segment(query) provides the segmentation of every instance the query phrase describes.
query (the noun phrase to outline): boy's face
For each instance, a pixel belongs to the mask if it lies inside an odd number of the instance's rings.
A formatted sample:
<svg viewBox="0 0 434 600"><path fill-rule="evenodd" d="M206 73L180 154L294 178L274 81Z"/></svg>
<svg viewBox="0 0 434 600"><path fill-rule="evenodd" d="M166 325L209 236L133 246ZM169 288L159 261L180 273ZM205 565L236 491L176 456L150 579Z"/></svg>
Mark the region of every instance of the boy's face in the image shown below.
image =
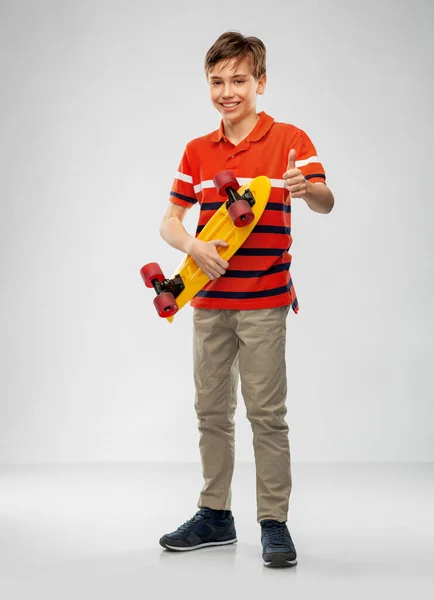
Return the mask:
<svg viewBox="0 0 434 600"><path fill-rule="evenodd" d="M262 76L257 82L252 74L250 64L248 59L243 59L235 69L236 63L236 59L231 59L229 62L225 61L218 62L208 73L208 81L212 103L222 116L226 122L233 124L238 123L254 111L256 114L256 98L257 94L263 94L266 82L266 75Z"/></svg>

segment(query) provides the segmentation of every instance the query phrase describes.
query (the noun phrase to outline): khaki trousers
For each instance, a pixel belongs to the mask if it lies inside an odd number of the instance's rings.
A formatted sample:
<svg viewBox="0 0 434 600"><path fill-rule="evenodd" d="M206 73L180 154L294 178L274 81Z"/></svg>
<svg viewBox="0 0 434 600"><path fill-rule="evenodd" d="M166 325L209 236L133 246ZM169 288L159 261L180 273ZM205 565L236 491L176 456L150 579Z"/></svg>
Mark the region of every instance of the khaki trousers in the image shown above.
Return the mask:
<svg viewBox="0 0 434 600"><path fill-rule="evenodd" d="M201 456L204 483L197 506L223 510L231 510L231 484L234 468L235 432L234 415L237 403L238 374L241 380L241 390L253 434L253 442L256 470L257 520L268 519L287 521L288 508L291 489L291 474L288 426L285 420L287 387L285 354L286 332L286 320L289 310L289 306L279 308L252 310L232 310L194 309L193 319L194 327L194 379L196 391L195 405L200 435L199 445Z"/></svg>

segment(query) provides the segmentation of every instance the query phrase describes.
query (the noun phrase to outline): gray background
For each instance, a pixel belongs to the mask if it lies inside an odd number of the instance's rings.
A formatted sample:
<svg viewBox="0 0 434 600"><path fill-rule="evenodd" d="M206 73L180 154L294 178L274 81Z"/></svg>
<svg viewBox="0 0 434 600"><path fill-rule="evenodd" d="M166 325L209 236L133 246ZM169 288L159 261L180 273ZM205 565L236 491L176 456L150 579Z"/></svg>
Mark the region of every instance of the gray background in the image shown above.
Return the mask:
<svg viewBox="0 0 434 600"><path fill-rule="evenodd" d="M331 215L314 214L300 199L293 206L293 277L302 309L288 319L289 424L294 461L434 461L433 410L433 273L431 143L433 136L433 6L432 2L371 1L239 2L39 1L17 1L0 3L0 186L1 300L0 462L198 461L191 346L192 310L188 306L171 325L159 319L152 305L153 293L143 285L138 271L145 262L158 261L169 276L183 257L160 238L158 230L175 172L187 141L217 128L221 119L210 102L202 65L206 51L221 33L231 28L263 39L268 51L268 88L257 105L278 120L293 123L308 132L325 167L337 203ZM251 433L241 395L237 412L237 460L252 461ZM187 229L193 233L198 213L196 206L186 218Z"/></svg>

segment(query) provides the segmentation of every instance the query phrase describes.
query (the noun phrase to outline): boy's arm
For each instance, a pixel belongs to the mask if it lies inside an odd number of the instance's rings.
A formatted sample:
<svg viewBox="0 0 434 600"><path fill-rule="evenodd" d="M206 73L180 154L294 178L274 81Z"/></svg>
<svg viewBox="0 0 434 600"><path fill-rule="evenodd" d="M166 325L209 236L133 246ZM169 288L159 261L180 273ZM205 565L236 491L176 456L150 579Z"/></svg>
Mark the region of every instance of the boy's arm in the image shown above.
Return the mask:
<svg viewBox="0 0 434 600"><path fill-rule="evenodd" d="M171 198L160 227L160 235L171 246L191 256L199 267L205 272L210 279L214 279L223 275L230 264L221 257L217 249L220 245L226 248L227 244L224 240L213 240L209 242L205 242L193 236L189 235L183 226L182 222L187 210L198 202L194 188L190 156L191 145L187 144L176 175L170 194Z"/></svg>
<svg viewBox="0 0 434 600"><path fill-rule="evenodd" d="M188 234L182 224L185 214L188 209L170 202L162 221L160 228L160 235L168 244L175 248L192 256L197 265L204 271L211 280L218 278L225 273L229 265L227 261L220 256L217 249L219 246L226 247L229 246L224 240L213 240L209 242L204 242Z"/></svg>
<svg viewBox="0 0 434 600"><path fill-rule="evenodd" d="M187 232L182 224L184 217L188 209L170 202L168 207L164 215L160 228L160 235L169 245L187 254L189 254L191 243L194 237L187 233Z"/></svg>
<svg viewBox="0 0 434 600"><path fill-rule="evenodd" d="M312 183L306 180L306 191L302 197L311 209L316 212L325 214L330 213L334 205L334 198L333 194L326 184L320 182Z"/></svg>
<svg viewBox="0 0 434 600"><path fill-rule="evenodd" d="M296 153L295 149L291 149L288 159L287 171L282 175L285 182L285 186L289 190L291 198L303 198L312 211L325 214L330 213L334 205L334 195L324 182L310 182L299 168L296 168Z"/></svg>

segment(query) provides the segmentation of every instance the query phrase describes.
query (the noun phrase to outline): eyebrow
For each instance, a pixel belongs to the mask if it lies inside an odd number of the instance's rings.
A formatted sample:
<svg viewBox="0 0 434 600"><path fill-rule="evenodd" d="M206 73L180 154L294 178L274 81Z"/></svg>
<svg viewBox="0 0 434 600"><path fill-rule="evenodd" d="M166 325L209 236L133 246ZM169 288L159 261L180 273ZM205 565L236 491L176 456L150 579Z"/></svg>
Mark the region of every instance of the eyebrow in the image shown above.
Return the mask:
<svg viewBox="0 0 434 600"><path fill-rule="evenodd" d="M230 78L245 77L248 75L244 74L237 74L233 76ZM222 77L218 76L211 76L210 79L222 79Z"/></svg>

